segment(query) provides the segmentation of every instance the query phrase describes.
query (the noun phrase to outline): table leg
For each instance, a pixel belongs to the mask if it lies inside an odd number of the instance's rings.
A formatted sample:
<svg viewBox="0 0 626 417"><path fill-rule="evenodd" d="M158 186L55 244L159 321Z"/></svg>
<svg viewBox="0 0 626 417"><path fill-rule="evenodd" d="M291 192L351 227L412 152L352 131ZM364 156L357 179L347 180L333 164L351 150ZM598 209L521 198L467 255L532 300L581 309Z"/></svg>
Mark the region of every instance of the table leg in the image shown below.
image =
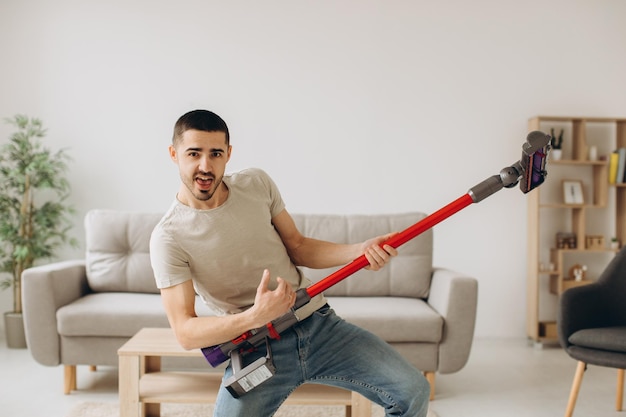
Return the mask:
<svg viewBox="0 0 626 417"><path fill-rule="evenodd" d="M119 357L119 386L120 408L120 417L140 417L139 390L140 366L140 357L135 355L129 356L124 355Z"/></svg>
<svg viewBox="0 0 626 417"><path fill-rule="evenodd" d="M365 397L358 393L353 391L351 398L351 417L371 417L371 401Z"/></svg>

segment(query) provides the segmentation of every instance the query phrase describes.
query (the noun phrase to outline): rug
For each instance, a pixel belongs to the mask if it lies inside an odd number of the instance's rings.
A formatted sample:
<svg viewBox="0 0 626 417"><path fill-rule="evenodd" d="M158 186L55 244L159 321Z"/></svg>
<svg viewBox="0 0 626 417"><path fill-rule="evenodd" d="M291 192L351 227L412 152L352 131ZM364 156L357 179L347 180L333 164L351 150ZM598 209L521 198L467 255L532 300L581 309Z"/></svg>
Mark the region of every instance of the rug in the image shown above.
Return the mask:
<svg viewBox="0 0 626 417"><path fill-rule="evenodd" d="M344 407L338 406L331 406L283 405L275 415L275 417L344 417ZM115 403L89 402L85 402L74 407L70 412L67 417L119 417L119 404ZM213 405L209 404L163 404L161 408L161 417L212 417ZM372 409L372 417L384 417L384 412L381 407L375 406ZM436 413L430 410L427 417L437 417Z"/></svg>

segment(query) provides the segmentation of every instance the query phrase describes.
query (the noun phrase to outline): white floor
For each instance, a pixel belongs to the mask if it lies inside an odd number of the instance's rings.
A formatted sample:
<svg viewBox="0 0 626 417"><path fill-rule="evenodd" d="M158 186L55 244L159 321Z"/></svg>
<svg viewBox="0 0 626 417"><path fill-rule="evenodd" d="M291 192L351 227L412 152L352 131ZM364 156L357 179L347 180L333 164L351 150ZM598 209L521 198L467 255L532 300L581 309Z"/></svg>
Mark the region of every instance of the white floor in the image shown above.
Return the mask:
<svg viewBox="0 0 626 417"><path fill-rule="evenodd" d="M474 341L471 357L466 367L458 373L437 376L437 397L430 407L442 417L546 417L563 416L576 364L560 348L552 347L537 348L529 345L525 339L483 340ZM69 395L62 394L63 367L46 367L34 362L27 349L7 349L4 340L0 340L0 415L10 417L64 417L75 404L88 401L117 402L117 368L103 368L91 373L86 367L78 367L78 390ZM575 414L576 417L626 417L626 412L615 412L616 370L590 366L585 375Z"/></svg>

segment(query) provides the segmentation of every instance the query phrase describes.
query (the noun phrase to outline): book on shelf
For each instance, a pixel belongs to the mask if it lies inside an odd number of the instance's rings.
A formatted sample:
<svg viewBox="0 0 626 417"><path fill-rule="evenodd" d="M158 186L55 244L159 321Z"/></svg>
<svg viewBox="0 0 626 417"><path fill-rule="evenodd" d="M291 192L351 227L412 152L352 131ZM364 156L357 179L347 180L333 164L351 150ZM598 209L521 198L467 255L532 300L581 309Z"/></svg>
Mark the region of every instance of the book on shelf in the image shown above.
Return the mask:
<svg viewBox="0 0 626 417"><path fill-rule="evenodd" d="M618 184L626 182L626 147L620 147L611 153L609 161L609 184Z"/></svg>
<svg viewBox="0 0 626 417"><path fill-rule="evenodd" d="M614 184L616 183L619 155L617 151L615 151L610 154L609 159L609 182L610 184Z"/></svg>

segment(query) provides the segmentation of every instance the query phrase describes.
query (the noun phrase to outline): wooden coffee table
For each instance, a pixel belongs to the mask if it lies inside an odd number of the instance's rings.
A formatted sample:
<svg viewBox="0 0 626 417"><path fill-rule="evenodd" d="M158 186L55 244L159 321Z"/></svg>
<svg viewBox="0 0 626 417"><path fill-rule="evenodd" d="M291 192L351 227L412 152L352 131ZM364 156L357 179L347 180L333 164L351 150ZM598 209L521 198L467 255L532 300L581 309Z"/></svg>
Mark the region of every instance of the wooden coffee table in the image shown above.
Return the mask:
<svg viewBox="0 0 626 417"><path fill-rule="evenodd" d="M199 371L161 371L161 357L203 357L202 353L199 349L186 351L180 346L170 328L144 328L131 338L118 350L119 368L120 417L160 417L160 403L214 403L220 386L222 375L209 369L205 372ZM339 388L314 384L306 384L301 386L288 397L285 404L328 405L345 405L346 417L371 417L371 402L360 394Z"/></svg>

